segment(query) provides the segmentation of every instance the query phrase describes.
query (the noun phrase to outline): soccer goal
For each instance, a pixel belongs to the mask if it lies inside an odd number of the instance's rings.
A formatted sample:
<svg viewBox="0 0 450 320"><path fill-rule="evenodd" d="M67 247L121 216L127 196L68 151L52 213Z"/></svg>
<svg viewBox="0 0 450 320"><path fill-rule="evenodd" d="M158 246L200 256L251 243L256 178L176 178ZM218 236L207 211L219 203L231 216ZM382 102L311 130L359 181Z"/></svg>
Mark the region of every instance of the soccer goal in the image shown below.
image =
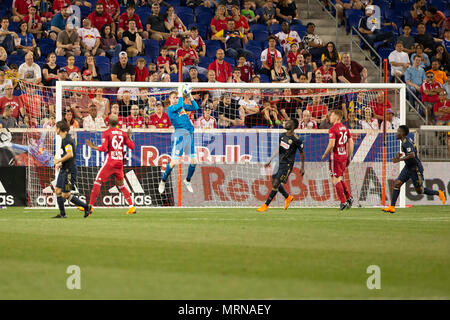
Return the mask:
<svg viewBox="0 0 450 320"><path fill-rule="evenodd" d="M304 176L299 171L299 156L285 188L294 196L293 207L321 207L336 206L338 202L330 177L328 161L320 161L328 142L327 115L333 109L344 109L345 122L349 124L355 147L352 162L345 172L345 179L350 187L356 206L367 207L381 206L389 200L393 183L401 168L401 164L393 164L391 160L400 150L395 127L406 122L405 89L404 84L336 84L224 83L190 83L194 96L200 107L199 111L187 113L196 127L194 135L197 166L192 182L194 193L190 193L181 182L186 175L189 160L187 156L181 158L181 164L173 171L168 183L168 191L159 194L158 185L163 171L171 159L173 130L160 111L167 109L169 92L177 90L181 83L160 82L156 83L131 82L57 82L56 89L50 90L21 82L22 89L42 100L42 105L48 106L48 118L55 109L56 118L44 121L50 123L64 118L71 123L73 118L81 122L95 110L103 120L80 128L74 124L71 133L77 141L77 163L79 171L76 186L82 200L88 199L95 178L104 158L104 154L87 147L85 139L100 145L104 119L111 110L119 115L119 126L124 129L132 127L135 150L125 150L125 180L137 207L159 207L168 206L191 207L255 207L264 202L271 189L271 176L277 166L263 166L278 148L283 119L298 118L301 126L295 131L302 138L306 159ZM57 172L50 166L36 168L29 166L28 197L30 207L54 207L51 192ZM112 178L103 185L95 207L127 206ZM50 129L39 129L46 133L47 152L58 154L60 141ZM285 199L278 194L271 206L282 206ZM399 206L405 206L405 195L401 193ZM33 137L33 143L41 141L39 136ZM32 119L39 124L43 119ZM54 138L53 147L48 143Z"/></svg>

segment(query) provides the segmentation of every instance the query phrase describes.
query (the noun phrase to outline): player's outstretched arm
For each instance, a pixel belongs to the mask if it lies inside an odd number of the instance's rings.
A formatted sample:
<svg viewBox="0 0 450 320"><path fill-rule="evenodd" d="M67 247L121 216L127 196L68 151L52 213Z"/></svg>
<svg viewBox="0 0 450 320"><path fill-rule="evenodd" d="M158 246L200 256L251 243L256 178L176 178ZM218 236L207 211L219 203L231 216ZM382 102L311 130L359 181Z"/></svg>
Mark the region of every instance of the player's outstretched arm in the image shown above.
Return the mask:
<svg viewBox="0 0 450 320"><path fill-rule="evenodd" d="M98 150L98 147L91 142L90 140L86 140L85 142L91 149Z"/></svg>
<svg viewBox="0 0 450 320"><path fill-rule="evenodd" d="M329 142L327 147L321 159L324 160L328 154L328 153L332 152L331 151L334 147L335 143L335 139L329 139Z"/></svg>

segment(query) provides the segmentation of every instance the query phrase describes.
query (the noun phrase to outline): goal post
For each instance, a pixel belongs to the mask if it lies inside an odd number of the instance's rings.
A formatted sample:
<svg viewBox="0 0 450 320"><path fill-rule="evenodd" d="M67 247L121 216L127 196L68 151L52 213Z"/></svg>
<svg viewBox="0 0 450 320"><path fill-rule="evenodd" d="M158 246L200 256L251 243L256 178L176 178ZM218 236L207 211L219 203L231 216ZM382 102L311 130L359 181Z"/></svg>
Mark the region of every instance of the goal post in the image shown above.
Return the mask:
<svg viewBox="0 0 450 320"><path fill-rule="evenodd" d="M140 207L172 206L195 207L253 207L261 203L270 191L271 173L263 166L278 147L278 138L283 129L278 126L272 127L246 124L232 128L196 129L194 135L198 164L192 182L195 191L192 195L179 183L187 173L188 159L182 157L183 171L174 170L169 184L170 194L161 196L157 192L157 184L165 167L170 160L172 129L133 129L133 138L137 146L133 152L127 150L125 169L125 181ZM355 143L354 158L345 175L356 198L356 205L373 207L381 205L381 189L384 185L386 197L390 198L390 189L403 164L393 165L390 160L400 149L400 144L396 139L394 130L387 130L383 136L383 130L363 129L350 129ZM366 108L379 92L387 92L391 104L402 124L406 124L406 97L404 84L367 83L353 84L304 83L300 84L268 83L189 83L194 93L198 91L214 93L221 98L228 93L245 96L245 90L259 91L261 101L281 99L286 96L285 89L292 90L288 97L313 99L318 94L328 105L328 111L338 106L338 102L331 102L330 96L356 96L363 92L367 98ZM329 173L328 162L320 162L320 156L325 149L328 138L328 129L296 129L304 144L306 157L305 176L301 177L295 168L286 187L295 194L293 206L302 207L331 206L337 204ZM111 101L116 98L118 88L149 88L149 96L154 96L160 101L165 101L170 91L176 91L182 83L158 82L100 82L65 81L57 82L54 91L56 121L61 120L68 102L67 93L82 88L86 97L90 97L95 88L101 88L108 92L103 95ZM79 192L88 197L96 173L101 165L104 155L89 149L84 143L87 138L100 145L102 130L86 130L82 128L71 130L77 141L77 164L80 168L78 183ZM109 197L107 201L96 205L102 207L126 205L113 184L103 186L101 194ZM398 206L405 206L405 188L402 188ZM57 157L61 139L56 135L54 149ZM282 206L282 198L279 194L271 206ZM383 145L387 146L383 157ZM360 112L357 119L364 117Z"/></svg>

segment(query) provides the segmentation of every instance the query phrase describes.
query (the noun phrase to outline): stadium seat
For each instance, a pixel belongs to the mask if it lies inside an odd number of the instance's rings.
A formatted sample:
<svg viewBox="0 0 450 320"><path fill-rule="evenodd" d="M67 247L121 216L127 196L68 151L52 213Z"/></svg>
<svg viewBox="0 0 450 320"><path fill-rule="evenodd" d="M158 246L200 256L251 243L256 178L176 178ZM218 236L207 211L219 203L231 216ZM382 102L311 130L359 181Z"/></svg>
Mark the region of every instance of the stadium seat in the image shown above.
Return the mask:
<svg viewBox="0 0 450 320"><path fill-rule="evenodd" d="M210 22L214 16L214 12L213 9L201 6L197 7L196 7L194 11L196 16L200 19L197 20L206 20Z"/></svg>
<svg viewBox="0 0 450 320"><path fill-rule="evenodd" d="M377 52L380 56L382 60L387 59L388 59L389 54L394 50L391 48L389 48L381 47Z"/></svg>
<svg viewBox="0 0 450 320"><path fill-rule="evenodd" d="M263 43L259 41L253 40L249 40L247 44L246 43L246 48L251 47L259 47L261 49L263 45Z"/></svg>
<svg viewBox="0 0 450 320"><path fill-rule="evenodd" d="M177 73L171 73L170 76L170 81L173 82L180 82L178 81L179 79L179 74Z"/></svg>
<svg viewBox="0 0 450 320"><path fill-rule="evenodd" d="M61 67L65 67L67 65L67 61L65 56L56 56L56 64L60 66Z"/></svg>
<svg viewBox="0 0 450 320"><path fill-rule="evenodd" d="M41 38L43 39L36 39L36 43L38 47L39 47L41 51L41 55L44 57L47 57L49 53L51 53L55 51L55 41L51 40L53 39L45 38Z"/></svg>
<svg viewBox="0 0 450 320"><path fill-rule="evenodd" d="M206 47L206 56L214 58L218 49L222 48L221 42L217 40L204 40Z"/></svg>
<svg viewBox="0 0 450 320"><path fill-rule="evenodd" d="M86 6L79 6L81 18L81 22L82 20L82 19L86 17L91 13L92 9ZM95 6L94 7L95 9Z"/></svg>
<svg viewBox="0 0 450 320"><path fill-rule="evenodd" d="M230 57L225 57L224 60L230 64L232 68L236 65L236 63L234 59Z"/></svg>
<svg viewBox="0 0 450 320"><path fill-rule="evenodd" d="M7 63L8 65L15 64L18 66L20 66L23 62L24 64L24 56L20 55L9 55L7 58Z"/></svg>
<svg viewBox="0 0 450 320"><path fill-rule="evenodd" d="M450 2L447 0L429 0L429 5L433 6L439 10L444 10L450 6Z"/></svg>
<svg viewBox="0 0 450 320"><path fill-rule="evenodd" d="M306 33L307 31L307 29L305 25L299 24L293 24L295 25L291 25L290 28L291 30L296 31L299 35L302 34ZM280 29L281 31L281 26Z"/></svg>
<svg viewBox="0 0 450 320"><path fill-rule="evenodd" d="M261 47L257 46L247 46L246 49L252 52L253 52L254 56L257 58L259 58L261 55L262 51Z"/></svg>
<svg viewBox="0 0 450 320"><path fill-rule="evenodd" d="M10 21L9 24L9 28L8 26L9 31L13 31L17 33L18 31L19 22L14 22Z"/></svg>
<svg viewBox="0 0 450 320"><path fill-rule="evenodd" d="M182 18L181 19L181 15L189 14L187 15L193 15L194 13L192 9L188 7L178 6L177 6L173 8L175 8L176 15L177 14L183 22L184 23L186 24Z"/></svg>
<svg viewBox="0 0 450 320"><path fill-rule="evenodd" d="M256 33L260 31L265 31L267 32L268 30L266 25L262 24L250 24L250 31L254 33Z"/></svg>
<svg viewBox="0 0 450 320"><path fill-rule="evenodd" d="M82 69L85 63L86 57L87 56L75 56L75 62L74 64L81 69Z"/></svg>
<svg viewBox="0 0 450 320"><path fill-rule="evenodd" d="M268 36L269 36L269 32L267 31L259 31L254 33L254 40L262 42L263 41L267 40Z"/></svg>
<svg viewBox="0 0 450 320"><path fill-rule="evenodd" d="M111 63L109 58L105 56L95 56L94 58L97 65L110 65Z"/></svg>
<svg viewBox="0 0 450 320"><path fill-rule="evenodd" d="M171 5L171 6L175 7L179 7L180 5L180 0L167 0L165 1Z"/></svg>
<svg viewBox="0 0 450 320"><path fill-rule="evenodd" d="M267 75L263 74L260 74L260 77L261 83L270 83L270 79Z"/></svg>
<svg viewBox="0 0 450 320"><path fill-rule="evenodd" d="M281 25L279 24L273 24L269 27L269 31L271 34L275 34L281 31Z"/></svg>
<svg viewBox="0 0 450 320"><path fill-rule="evenodd" d="M181 13L177 15L185 25L192 24L195 22L194 19L194 14L192 13ZM189 9L189 10L193 11L190 9Z"/></svg>
<svg viewBox="0 0 450 320"><path fill-rule="evenodd" d="M208 68L209 64L215 60L211 57L205 56L204 57L200 57L199 62L198 66L199 65L201 67Z"/></svg>

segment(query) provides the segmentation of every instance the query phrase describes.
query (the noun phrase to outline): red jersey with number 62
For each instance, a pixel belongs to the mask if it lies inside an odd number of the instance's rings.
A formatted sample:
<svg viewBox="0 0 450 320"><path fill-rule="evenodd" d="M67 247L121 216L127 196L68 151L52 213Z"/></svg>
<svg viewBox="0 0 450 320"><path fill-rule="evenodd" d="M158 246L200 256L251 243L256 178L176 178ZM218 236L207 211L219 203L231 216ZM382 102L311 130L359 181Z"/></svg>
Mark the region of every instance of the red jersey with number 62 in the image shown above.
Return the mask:
<svg viewBox="0 0 450 320"><path fill-rule="evenodd" d="M351 135L349 130L346 126L339 122L333 125L329 130L329 139L335 139L335 144L333 149L332 160L339 162L347 162L347 142L351 139Z"/></svg>
<svg viewBox="0 0 450 320"><path fill-rule="evenodd" d="M102 145L97 149L102 152L107 152L104 164L107 164L115 166L122 166L123 162L124 145L131 149L135 148L134 142L130 140L125 132L119 129L115 128L110 128L102 133Z"/></svg>

